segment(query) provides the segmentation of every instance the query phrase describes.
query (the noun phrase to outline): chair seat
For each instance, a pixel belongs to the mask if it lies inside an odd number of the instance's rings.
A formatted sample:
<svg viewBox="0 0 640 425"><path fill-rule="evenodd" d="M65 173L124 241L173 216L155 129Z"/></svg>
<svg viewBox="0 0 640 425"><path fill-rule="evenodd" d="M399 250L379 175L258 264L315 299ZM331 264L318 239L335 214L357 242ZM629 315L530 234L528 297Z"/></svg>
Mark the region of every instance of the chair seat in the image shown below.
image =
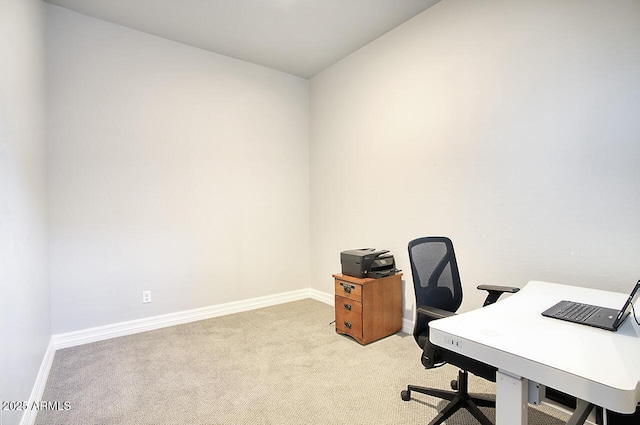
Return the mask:
<svg viewBox="0 0 640 425"><path fill-rule="evenodd" d="M437 354L435 359L435 363L446 363L451 364L474 375L481 377L492 382L496 382L496 378L497 368L487 364L449 350L437 349ZM429 340L428 331L421 333L417 338L418 344L422 349L430 344Z"/></svg>

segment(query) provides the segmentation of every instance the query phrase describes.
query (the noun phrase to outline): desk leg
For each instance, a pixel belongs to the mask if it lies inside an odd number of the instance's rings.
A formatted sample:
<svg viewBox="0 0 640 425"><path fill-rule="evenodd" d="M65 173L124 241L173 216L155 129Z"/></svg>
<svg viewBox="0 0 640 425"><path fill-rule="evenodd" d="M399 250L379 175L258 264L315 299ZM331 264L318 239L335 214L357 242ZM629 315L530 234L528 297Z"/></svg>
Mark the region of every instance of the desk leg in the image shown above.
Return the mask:
<svg viewBox="0 0 640 425"><path fill-rule="evenodd" d="M588 402L578 399L576 408L573 414L570 419L567 423L567 425L583 425L591 411L595 406Z"/></svg>
<svg viewBox="0 0 640 425"><path fill-rule="evenodd" d="M528 421L528 379L514 376L499 369L497 373L496 385L496 425L527 425Z"/></svg>

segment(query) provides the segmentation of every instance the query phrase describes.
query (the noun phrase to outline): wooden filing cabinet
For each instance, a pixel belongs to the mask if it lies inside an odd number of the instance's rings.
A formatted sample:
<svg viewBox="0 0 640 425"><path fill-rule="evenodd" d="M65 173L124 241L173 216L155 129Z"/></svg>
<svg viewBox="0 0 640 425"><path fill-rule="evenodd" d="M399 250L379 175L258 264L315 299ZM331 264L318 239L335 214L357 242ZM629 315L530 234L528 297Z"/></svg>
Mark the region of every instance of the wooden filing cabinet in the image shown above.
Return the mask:
<svg viewBox="0 0 640 425"><path fill-rule="evenodd" d="M335 303L336 333L348 335L363 345L395 333L402 329L402 299L401 274L378 279L366 278L358 278L341 274L334 274L335 284Z"/></svg>

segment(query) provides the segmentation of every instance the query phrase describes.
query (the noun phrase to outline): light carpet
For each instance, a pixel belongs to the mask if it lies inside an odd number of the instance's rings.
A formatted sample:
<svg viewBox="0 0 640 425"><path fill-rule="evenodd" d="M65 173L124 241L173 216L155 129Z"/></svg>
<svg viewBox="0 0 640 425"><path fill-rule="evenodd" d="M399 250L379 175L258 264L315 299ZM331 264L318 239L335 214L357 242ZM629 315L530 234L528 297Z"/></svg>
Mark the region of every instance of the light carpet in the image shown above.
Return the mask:
<svg viewBox="0 0 640 425"><path fill-rule="evenodd" d="M412 336L400 333L364 346L347 337L335 334L333 307L309 299L113 339L61 350L56 353L43 397L44 401L67 403L68 410L39 411L36 425L94 425L235 424L427 424L445 404L442 400L414 393L411 401L403 402L399 394L409 383L449 389L449 382L457 376L457 369L450 366L425 370L420 363L420 351ZM543 406L529 409L529 425L560 425L568 419L566 415ZM470 375L471 392L495 395L495 384ZM466 411L460 411L447 421L448 425L478 424ZM495 409L482 409L491 420L495 418Z"/></svg>

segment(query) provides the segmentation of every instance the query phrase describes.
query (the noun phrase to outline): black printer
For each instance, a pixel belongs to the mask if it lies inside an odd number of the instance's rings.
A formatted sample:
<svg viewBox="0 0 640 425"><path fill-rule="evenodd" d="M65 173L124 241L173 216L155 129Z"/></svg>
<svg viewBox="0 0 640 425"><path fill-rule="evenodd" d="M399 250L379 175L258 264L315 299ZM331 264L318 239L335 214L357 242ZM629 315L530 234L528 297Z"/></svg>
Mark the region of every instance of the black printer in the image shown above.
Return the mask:
<svg viewBox="0 0 640 425"><path fill-rule="evenodd" d="M395 267L395 261L393 255L387 250L377 250L372 248L359 249L344 251L340 255L342 270L343 274L360 278L379 278L394 275L399 271Z"/></svg>

